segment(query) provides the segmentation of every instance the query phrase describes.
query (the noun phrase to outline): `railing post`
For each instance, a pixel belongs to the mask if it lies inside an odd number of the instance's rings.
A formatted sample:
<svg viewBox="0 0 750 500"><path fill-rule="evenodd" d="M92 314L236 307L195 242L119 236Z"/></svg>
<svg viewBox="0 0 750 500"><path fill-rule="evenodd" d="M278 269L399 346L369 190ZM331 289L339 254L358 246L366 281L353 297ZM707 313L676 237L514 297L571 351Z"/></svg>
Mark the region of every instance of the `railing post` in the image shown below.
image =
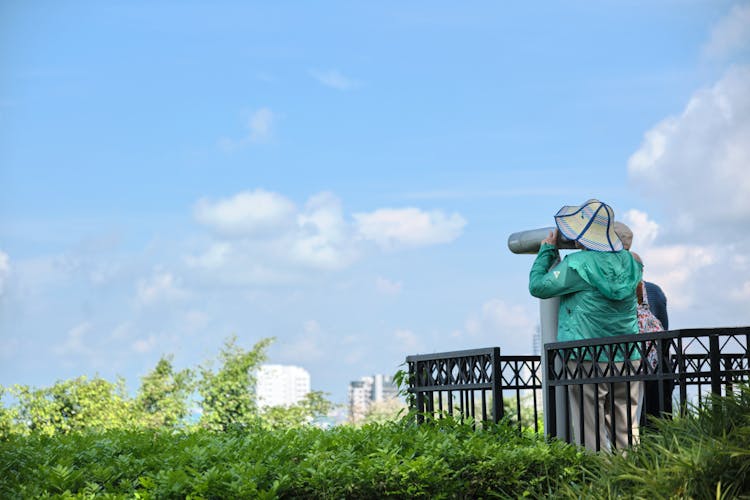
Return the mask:
<svg viewBox="0 0 750 500"><path fill-rule="evenodd" d="M421 425L424 421L424 395L422 391L415 391L415 395L414 402L415 406L417 423ZM409 376L408 383L411 391L420 385L418 379L419 361L413 361L408 363L409 371Z"/></svg>
<svg viewBox="0 0 750 500"><path fill-rule="evenodd" d="M548 383L550 378L554 373L552 362L550 361L548 349L543 345L542 350L543 374L543 397L546 404L544 405L545 435L552 437L557 437L557 405L556 398L557 388Z"/></svg>
<svg viewBox="0 0 750 500"><path fill-rule="evenodd" d="M721 369L720 358L719 335L711 335L709 338L709 351L710 363L711 385L711 392L715 395L721 395Z"/></svg>
<svg viewBox="0 0 750 500"><path fill-rule="evenodd" d="M492 403L493 419L494 423L498 423L504 416L504 410L502 388L502 376L500 358L500 348L495 346L492 350Z"/></svg>
<svg viewBox="0 0 750 500"><path fill-rule="evenodd" d="M667 368L666 363L671 363L668 353L669 351L669 346L667 346L667 354L664 353L664 343L663 339L658 339L655 343L657 354L657 358L658 362L657 367L657 373L659 377L657 380L658 398L658 409L659 415L663 414L666 410L667 406L666 399L667 397L671 398L671 394L667 395L665 390L666 386L666 378ZM648 369L648 363L647 359L644 365Z"/></svg>
<svg viewBox="0 0 750 500"><path fill-rule="evenodd" d="M676 351L677 359L677 365L679 370L679 374L675 381L679 384L679 404L680 406L679 415L683 417L687 414L687 410L688 406L687 401L687 362L685 356L685 348L683 340L684 333L680 332L677 342L677 347Z"/></svg>

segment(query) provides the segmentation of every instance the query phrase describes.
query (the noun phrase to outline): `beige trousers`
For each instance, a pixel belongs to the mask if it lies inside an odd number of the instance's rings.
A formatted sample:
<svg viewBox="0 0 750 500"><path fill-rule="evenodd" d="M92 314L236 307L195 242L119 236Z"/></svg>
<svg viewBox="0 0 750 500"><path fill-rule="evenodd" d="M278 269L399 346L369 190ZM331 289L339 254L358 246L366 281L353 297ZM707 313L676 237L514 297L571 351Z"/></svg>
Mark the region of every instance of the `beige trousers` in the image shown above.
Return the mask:
<svg viewBox="0 0 750 500"><path fill-rule="evenodd" d="M640 406L643 390L643 382L620 382L611 384L607 383L576 385L568 386L568 392L570 407L570 422L573 433L574 442L580 445L584 445L588 450L596 451L596 435L599 434L599 450L612 451L612 445L621 450L629 447L628 436L628 415L632 431L632 445L637 444L639 436L638 422L640 415ZM585 371L591 370L591 362L583 362ZM580 426L581 418L583 419L584 436L580 436ZM623 363L615 363L619 372L622 368ZM615 429L614 439L611 435L613 420ZM581 395L583 399L583 415L581 415ZM606 367L606 363L600 363L602 369ZM596 417L597 413L599 420L597 430Z"/></svg>

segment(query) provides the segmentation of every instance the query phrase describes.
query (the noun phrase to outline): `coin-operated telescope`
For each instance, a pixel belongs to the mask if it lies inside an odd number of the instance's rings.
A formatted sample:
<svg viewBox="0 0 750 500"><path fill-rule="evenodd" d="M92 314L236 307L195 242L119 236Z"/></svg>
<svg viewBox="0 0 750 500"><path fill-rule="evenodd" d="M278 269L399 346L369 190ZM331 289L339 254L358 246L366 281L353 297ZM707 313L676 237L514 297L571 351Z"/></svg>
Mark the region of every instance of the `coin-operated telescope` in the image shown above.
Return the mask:
<svg viewBox="0 0 750 500"><path fill-rule="evenodd" d="M556 229L555 227L546 227L518 232L511 234L508 239L508 246L511 251L516 254L534 254L538 253L541 243L550 233ZM575 241L567 239L558 230L557 244L557 248L562 249L576 249Z"/></svg>
<svg viewBox="0 0 750 500"><path fill-rule="evenodd" d="M541 352L543 399L545 430L550 428L548 420L550 413L548 409L548 398L547 367L545 344L557 341L558 316L559 308L559 296L547 299L540 299L540 323L542 351ZM541 241L548 237L549 233L556 229L554 226L517 232L510 235L508 239L508 247L514 254L537 254L541 246ZM556 421L557 429L567 429L568 421L565 406L567 395L565 387L556 387ZM557 249L576 249L575 242L566 238L558 230L557 243Z"/></svg>

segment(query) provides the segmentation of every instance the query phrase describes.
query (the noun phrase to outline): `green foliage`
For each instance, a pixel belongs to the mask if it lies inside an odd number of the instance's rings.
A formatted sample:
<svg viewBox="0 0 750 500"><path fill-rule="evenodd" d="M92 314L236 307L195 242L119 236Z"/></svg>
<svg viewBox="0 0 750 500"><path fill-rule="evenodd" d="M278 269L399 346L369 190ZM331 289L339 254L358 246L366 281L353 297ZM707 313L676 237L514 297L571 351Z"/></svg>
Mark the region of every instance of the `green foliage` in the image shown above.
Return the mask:
<svg viewBox="0 0 750 500"><path fill-rule="evenodd" d="M5 388L0 385L0 440L2 440L13 434L19 434L24 432L24 427L19 420L19 408L16 406L12 406L8 408L3 404L3 398L6 392L10 392Z"/></svg>
<svg viewBox="0 0 750 500"><path fill-rule="evenodd" d="M625 455L596 454L528 432L519 433L515 424L488 425L475 430L469 421L463 423L451 418L431 420L419 427L410 419L359 427L343 426L326 431L309 426L276 429L258 422L219 433L204 429L192 431L119 430L84 433L12 435L0 442L0 498L185 498L519 498L745 498L750 496L750 389L727 398L715 398L686 417L658 423L656 431L645 434L640 445Z"/></svg>
<svg viewBox="0 0 750 500"><path fill-rule="evenodd" d="M124 381L120 378L115 384L98 377L90 379L83 376L75 379L57 382L51 388L35 389L20 385L12 387L11 394L19 401L15 417L17 424L23 423L28 432L50 435L86 430L102 430L126 428L134 422L134 414L132 404L126 393Z"/></svg>
<svg viewBox="0 0 750 500"><path fill-rule="evenodd" d="M725 397L712 397L702 406L694 409L685 417L668 420L654 420L655 428L646 432L638 446L624 455L603 455L586 469L586 481L567 490L570 495L585 498L746 498L750 497L750 387L744 385L738 393Z"/></svg>
<svg viewBox="0 0 750 500"><path fill-rule="evenodd" d="M236 337L231 337L225 343L219 355L220 366L216 372L207 367L201 367L201 378L198 384L202 409L201 426L210 430L224 431L231 428L248 426L256 420L257 414L255 395L255 379L253 372L266 358L266 349L274 339L266 338L256 343L251 350L247 351L236 345Z"/></svg>
<svg viewBox="0 0 750 500"><path fill-rule="evenodd" d="M381 401L371 403L367 410L363 423L385 423L396 420L403 417L408 414L408 409L405 403L400 398L391 398Z"/></svg>
<svg viewBox="0 0 750 500"><path fill-rule="evenodd" d="M543 413L538 410L536 426L534 424L534 394L530 393L521 394L519 399L514 396L503 398L503 421L513 425L520 432L529 431L543 433ZM462 408L461 397L458 393L448 394L444 391L440 396L440 401L435 398L433 405L435 409L434 414L427 412L423 415L424 419L429 420L436 418L462 418ZM484 406L480 397L475 398L473 406L474 424L479 427L492 422L493 395L487 393ZM410 409L408 413L412 418L416 418L416 410ZM464 406L464 411L470 415L468 409ZM537 403L541 407L541 398ZM518 416L520 411L520 423Z"/></svg>
<svg viewBox="0 0 750 500"><path fill-rule="evenodd" d="M193 389L193 373L187 369L175 373L170 357L162 357L152 371L142 378L142 382L135 403L135 407L138 414L140 424L152 428L173 428L179 425L188 414L188 398Z"/></svg>
<svg viewBox="0 0 750 500"><path fill-rule="evenodd" d="M543 414L541 410L541 394L537 399L536 403L540 409L537 413L536 418L536 427L534 419L535 394L529 391L525 395L521 395L517 400L516 396L503 398L503 410L507 420L512 423L518 428L528 431L538 430L542 434L544 429ZM520 412L520 424L518 420L519 411Z"/></svg>
<svg viewBox="0 0 750 500"><path fill-rule="evenodd" d="M334 405L325 397L325 393L318 391L312 391L305 396L302 401L294 405L287 407L272 407L264 409L260 414L260 420L264 427L276 429L291 428L297 427L311 423L317 417L324 416L333 409Z"/></svg>
<svg viewBox="0 0 750 500"><path fill-rule="evenodd" d="M236 337L227 339L218 357L219 365L215 372L208 366L201 367L199 380L191 369L176 371L169 356L162 357L151 372L142 378L141 385L135 398L128 397L122 378L114 384L98 377L89 380L85 377L59 382L48 388L35 388L19 385L8 389L0 386L0 440L16 434L40 434L50 436L62 433L141 428L169 430L185 429L191 396L196 388L202 398L200 402L203 411L199 425L206 429L217 431L259 425L274 428L294 427L308 423L331 410L332 405L321 392L311 392L303 401L289 408L273 408L260 415L255 402L255 370L266 357L265 351L273 339L263 339L247 351L236 345ZM5 394L16 401L9 407L3 406L2 399Z"/></svg>
<svg viewBox="0 0 750 500"><path fill-rule="evenodd" d="M415 402L415 394L408 392L411 376L408 369L401 369L397 370L393 377L393 381L398 390L397 392L398 396L403 398L409 407L413 407Z"/></svg>
<svg viewBox="0 0 750 500"><path fill-rule="evenodd" d="M89 495L148 499L193 498L379 498L383 497L426 498L547 496L565 482L581 480L581 468L595 458L560 442L549 443L537 436L521 436L513 429L501 425L474 432L471 427L449 419L420 427L404 422L366 425L360 428L344 426L325 431L309 426L286 429L250 428L248 432L231 431L220 433L203 430L182 433L115 431L92 434L16 437L0 443L0 497L10 499L52 496L85 498Z"/></svg>

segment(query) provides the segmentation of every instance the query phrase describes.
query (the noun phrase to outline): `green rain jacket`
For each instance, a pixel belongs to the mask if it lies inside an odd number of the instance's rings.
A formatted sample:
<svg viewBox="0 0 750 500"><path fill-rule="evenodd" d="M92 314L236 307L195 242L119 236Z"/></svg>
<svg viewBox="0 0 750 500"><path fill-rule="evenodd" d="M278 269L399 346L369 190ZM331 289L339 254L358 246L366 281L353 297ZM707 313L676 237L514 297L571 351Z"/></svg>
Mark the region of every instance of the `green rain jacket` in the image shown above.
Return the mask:
<svg viewBox="0 0 750 500"><path fill-rule="evenodd" d="M555 268L549 269L559 258L559 251L552 245L543 243L530 272L529 290L532 295L538 298L560 297L558 325L558 341L568 341L638 333L636 287L642 279L642 265L633 258L629 251L610 252L580 251L569 254Z"/></svg>

